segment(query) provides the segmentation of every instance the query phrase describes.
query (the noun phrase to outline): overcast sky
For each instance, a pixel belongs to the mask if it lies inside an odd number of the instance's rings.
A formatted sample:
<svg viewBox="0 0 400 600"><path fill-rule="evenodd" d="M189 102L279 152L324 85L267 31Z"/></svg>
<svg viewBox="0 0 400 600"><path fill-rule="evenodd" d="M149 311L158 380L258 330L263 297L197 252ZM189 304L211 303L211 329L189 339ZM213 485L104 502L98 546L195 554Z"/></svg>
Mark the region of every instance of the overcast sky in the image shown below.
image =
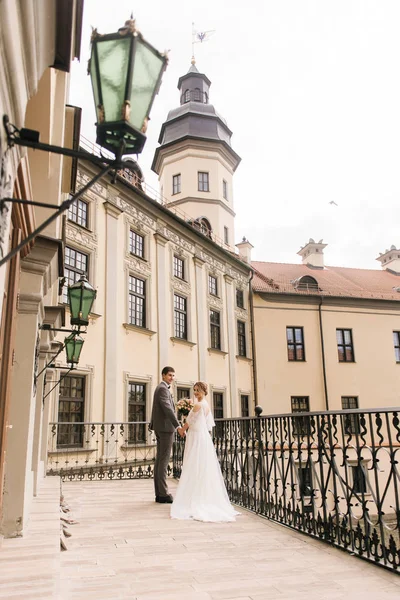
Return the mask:
<svg viewBox="0 0 400 600"><path fill-rule="evenodd" d="M95 116L90 81L86 74L92 24L102 33L114 32L133 12L143 36L160 51L169 49L170 62L152 109L145 149L139 159L147 183L158 190L158 178L150 169L161 126L169 110L179 105L178 80L190 67L192 20L198 30L216 30L208 42L195 45L196 66L211 79L210 101L227 121L233 133L232 146L242 159L234 178L234 201L236 213L236 242L245 235L254 246L252 258L256 260L293 263L302 262L296 253L311 237L326 242L325 264L335 266L381 268L375 258L392 244L400 246L399 212L400 196L400 0L250 0L246 3L236 0L148 0L144 2L129 0L85 0L81 61L73 65L70 102L83 108L82 135L95 141Z"/></svg>

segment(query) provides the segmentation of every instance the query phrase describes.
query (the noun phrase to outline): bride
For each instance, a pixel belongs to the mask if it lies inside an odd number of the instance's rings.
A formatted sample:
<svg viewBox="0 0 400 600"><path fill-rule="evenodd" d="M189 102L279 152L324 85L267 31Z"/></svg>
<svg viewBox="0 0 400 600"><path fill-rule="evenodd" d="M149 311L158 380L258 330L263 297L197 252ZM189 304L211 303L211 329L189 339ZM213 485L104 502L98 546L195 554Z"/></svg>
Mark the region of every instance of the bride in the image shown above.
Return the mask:
<svg viewBox="0 0 400 600"><path fill-rule="evenodd" d="M208 404L204 397L208 394L207 384L198 381L194 386L195 403L187 418L184 428L187 431L182 471L177 491L171 509L171 517L175 519L192 519L209 522L220 522L235 521L236 512L230 503L211 436L210 432L215 423Z"/></svg>

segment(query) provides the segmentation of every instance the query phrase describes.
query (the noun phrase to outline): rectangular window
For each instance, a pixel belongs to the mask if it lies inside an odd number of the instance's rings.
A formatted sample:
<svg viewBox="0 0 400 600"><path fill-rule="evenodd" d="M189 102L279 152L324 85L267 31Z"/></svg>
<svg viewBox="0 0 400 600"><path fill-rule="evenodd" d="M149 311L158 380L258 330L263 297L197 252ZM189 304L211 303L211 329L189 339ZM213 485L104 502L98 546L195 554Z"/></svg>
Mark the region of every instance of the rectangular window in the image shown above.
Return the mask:
<svg viewBox="0 0 400 600"><path fill-rule="evenodd" d="M221 350L221 343L220 320L220 313L214 310L210 310L210 322L211 344L211 348Z"/></svg>
<svg viewBox="0 0 400 600"><path fill-rule="evenodd" d="M181 192L181 174L178 174L173 176L173 195L177 194Z"/></svg>
<svg viewBox="0 0 400 600"><path fill-rule="evenodd" d="M339 362L354 362L354 353L352 337L352 329L336 329L336 333L338 352L338 356Z"/></svg>
<svg viewBox="0 0 400 600"><path fill-rule="evenodd" d="M244 294L243 290L237 289L236 290L236 303L237 307L242 308L244 308Z"/></svg>
<svg viewBox="0 0 400 600"><path fill-rule="evenodd" d="M184 260L179 257L175 255L174 254L173 265L174 276L180 279L184 280L184 274L185 276L184 269Z"/></svg>
<svg viewBox="0 0 400 600"><path fill-rule="evenodd" d="M243 395L243 393L240 397L241 405L241 417L245 418L250 416L249 411L249 396L247 395ZM248 421L243 421L241 422L242 430L242 434L244 438L248 438L250 431L250 422Z"/></svg>
<svg viewBox="0 0 400 600"><path fill-rule="evenodd" d="M288 360L291 361L305 361L304 342L304 336L302 327L286 327L287 340Z"/></svg>
<svg viewBox="0 0 400 600"><path fill-rule="evenodd" d="M394 331L393 334L393 340L394 344L395 356L396 362L400 362L400 332L398 331Z"/></svg>
<svg viewBox="0 0 400 600"><path fill-rule="evenodd" d="M238 346L238 355L244 357L246 357L247 353L246 352L246 342L245 323L241 321L237 321Z"/></svg>
<svg viewBox="0 0 400 600"><path fill-rule="evenodd" d="M214 419L224 419L223 394L215 392L213 393L213 397ZM216 436L221 437L223 432L223 423L216 423Z"/></svg>
<svg viewBox="0 0 400 600"><path fill-rule="evenodd" d="M209 292L211 295L218 296L218 282L216 277L211 275L209 275Z"/></svg>
<svg viewBox="0 0 400 600"><path fill-rule="evenodd" d="M226 180L223 180L223 198L227 200L228 198L228 185Z"/></svg>
<svg viewBox="0 0 400 600"><path fill-rule="evenodd" d="M293 433L295 435L304 436L308 434L310 430L310 426L309 417L299 417L295 416L297 417L292 417ZM309 397L291 397L291 405L292 413L296 413L309 412Z"/></svg>
<svg viewBox="0 0 400 600"><path fill-rule="evenodd" d="M141 258L144 258L144 237L133 230L130 230L129 249L130 253Z"/></svg>
<svg viewBox="0 0 400 600"><path fill-rule="evenodd" d="M146 327L146 313L145 309L146 295L146 282L143 280L133 276L129 276L129 311L128 320L129 324L135 325L139 327Z"/></svg>
<svg viewBox="0 0 400 600"><path fill-rule="evenodd" d="M60 383L60 391L58 411L58 422L59 422L57 434L57 447L83 447L83 442L84 427L82 424L84 420L85 396L85 377L71 376L65 376Z"/></svg>
<svg viewBox="0 0 400 600"><path fill-rule="evenodd" d="M82 200L78 199L71 205L68 211L68 219L73 222L77 224L86 228L88 227L88 203Z"/></svg>
<svg viewBox="0 0 400 600"><path fill-rule="evenodd" d="M312 497L312 474L310 465L305 467L301 467L298 469L299 483L300 493L301 497Z"/></svg>
<svg viewBox="0 0 400 600"><path fill-rule="evenodd" d="M224 242L225 244L229 244L229 232L228 227L224 226Z"/></svg>
<svg viewBox="0 0 400 600"><path fill-rule="evenodd" d="M241 416L244 417L249 417L249 396L247 395L243 395L242 393L241 398Z"/></svg>
<svg viewBox="0 0 400 600"><path fill-rule="evenodd" d="M209 192L209 173L207 172L198 172L198 191Z"/></svg>
<svg viewBox="0 0 400 600"><path fill-rule="evenodd" d="M182 399L190 398L191 394L191 392L190 388L177 387L177 401L181 400Z"/></svg>
<svg viewBox="0 0 400 600"><path fill-rule="evenodd" d="M364 470L362 465L355 465L357 466L351 467L352 471L353 481L353 493L364 494L367 492L366 478Z"/></svg>
<svg viewBox="0 0 400 600"><path fill-rule="evenodd" d="M349 414L347 415L343 415L343 428L345 434L354 433L352 434L359 433L359 419L358 415L353 415ZM341 401L343 410L351 410L358 409L358 397L343 397L342 395Z"/></svg>
<svg viewBox="0 0 400 600"><path fill-rule="evenodd" d="M142 384L133 382L129 382L128 387L128 419L129 423L128 430L128 443L142 443L146 441L146 384Z"/></svg>
<svg viewBox="0 0 400 600"><path fill-rule="evenodd" d="M174 294L174 334L176 338L187 339L187 298Z"/></svg>
<svg viewBox="0 0 400 600"><path fill-rule="evenodd" d="M67 288L78 281L82 275L88 275L88 265L89 259L88 255L73 248L67 246L65 247L64 268L65 282L63 290L63 302L68 303Z"/></svg>

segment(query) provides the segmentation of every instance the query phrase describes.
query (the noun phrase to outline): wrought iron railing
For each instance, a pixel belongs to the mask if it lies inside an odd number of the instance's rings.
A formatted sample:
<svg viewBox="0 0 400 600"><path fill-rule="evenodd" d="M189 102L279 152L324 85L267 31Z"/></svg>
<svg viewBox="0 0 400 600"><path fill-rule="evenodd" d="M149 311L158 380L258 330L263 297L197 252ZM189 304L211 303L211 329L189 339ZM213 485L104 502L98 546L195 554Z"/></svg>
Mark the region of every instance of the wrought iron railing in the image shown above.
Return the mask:
<svg viewBox="0 0 400 600"><path fill-rule="evenodd" d="M156 443L154 435L149 431L147 422L91 423L62 422L64 423L50 423L48 441L47 475L60 475L62 480L129 479L152 478ZM171 464L170 474L173 472Z"/></svg>
<svg viewBox="0 0 400 600"><path fill-rule="evenodd" d="M400 545L399 541L400 521L400 435L399 416L400 410L387 409L378 411L345 411L218 420L214 433L214 442L231 501L268 518L394 570L400 568ZM173 457L173 475L179 477L182 466L184 441L176 440Z"/></svg>
<svg viewBox="0 0 400 600"><path fill-rule="evenodd" d="M268 518L394 570L400 569L400 469L400 409L379 410L327 412L217 420L213 439L231 501ZM64 480L125 479L152 478L155 453L155 439L145 423L51 423L49 430L47 474L60 476ZM178 435L174 445L170 473L179 478L183 463L184 442Z"/></svg>

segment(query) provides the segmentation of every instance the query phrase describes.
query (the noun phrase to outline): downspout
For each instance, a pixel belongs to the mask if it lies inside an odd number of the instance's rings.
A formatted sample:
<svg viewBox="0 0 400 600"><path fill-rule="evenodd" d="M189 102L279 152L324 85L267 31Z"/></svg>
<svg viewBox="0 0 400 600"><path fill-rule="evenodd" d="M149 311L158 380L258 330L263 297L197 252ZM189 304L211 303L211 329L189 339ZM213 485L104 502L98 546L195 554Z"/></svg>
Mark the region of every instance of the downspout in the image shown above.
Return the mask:
<svg viewBox="0 0 400 600"><path fill-rule="evenodd" d="M252 361L253 376L254 388L254 407L258 407L257 376L256 356L255 339L254 314L253 297L252 282L254 275L253 269L251 272L251 276L249 280L249 305L250 313L251 335Z"/></svg>
<svg viewBox="0 0 400 600"><path fill-rule="evenodd" d="M322 357L323 375L324 386L325 400L326 410L329 411L328 390L327 386L326 365L325 359L324 340L323 330L322 317L322 307L323 299L324 298L320 297L319 308L318 307L319 317L320 332L321 346Z"/></svg>

